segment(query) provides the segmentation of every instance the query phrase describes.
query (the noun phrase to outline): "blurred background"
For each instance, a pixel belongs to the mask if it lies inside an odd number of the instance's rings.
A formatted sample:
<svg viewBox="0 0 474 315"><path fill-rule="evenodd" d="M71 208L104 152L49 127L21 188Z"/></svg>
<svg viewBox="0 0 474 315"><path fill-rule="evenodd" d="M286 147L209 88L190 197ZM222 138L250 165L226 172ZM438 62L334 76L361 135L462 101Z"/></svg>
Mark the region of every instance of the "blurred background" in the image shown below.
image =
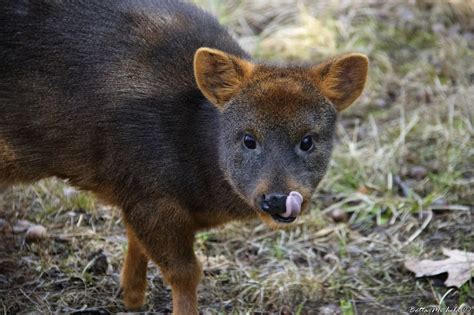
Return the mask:
<svg viewBox="0 0 474 315"><path fill-rule="evenodd" d="M258 222L230 224L224 228L199 234L196 249L203 263L206 276L199 288L201 310L209 313L279 312L285 314L362 314L409 313L411 307L474 305L474 283L472 279L459 288L447 288L442 284L447 275L418 279L404 267L404 261L413 258L443 259L442 247L474 252L474 148L473 144L474 84L474 3L468 0L463 1L283 0L195 0L198 4L215 15L231 31L242 46L258 60L273 62L318 62L344 52L360 52L368 55L371 63L368 82L364 93L355 104L341 115L337 129L337 143L329 172L314 198L312 210L301 218L293 228L286 231L272 231ZM100 204L89 194L78 191L52 178L30 186L16 186L0 193L0 232L4 241L0 243L0 312L13 313L37 310L43 312L72 312L84 309L99 313L123 311L123 305L117 293L121 263L127 246L119 211ZM149 266L148 310L164 312L171 309L170 291L160 278L156 266ZM24 234L33 224L45 227L36 235ZM48 242L33 242L47 234Z"/></svg>

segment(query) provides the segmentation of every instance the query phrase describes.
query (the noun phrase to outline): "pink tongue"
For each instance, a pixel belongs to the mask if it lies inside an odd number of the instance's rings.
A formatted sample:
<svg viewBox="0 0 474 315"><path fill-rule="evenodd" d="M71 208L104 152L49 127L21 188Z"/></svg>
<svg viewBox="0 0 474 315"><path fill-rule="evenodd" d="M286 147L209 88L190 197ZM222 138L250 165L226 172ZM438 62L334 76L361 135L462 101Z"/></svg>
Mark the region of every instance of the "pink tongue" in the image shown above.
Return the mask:
<svg viewBox="0 0 474 315"><path fill-rule="evenodd" d="M303 202L303 198L301 194L299 192L293 191L292 190L286 200L286 209L285 213L279 215L286 218L290 217L297 217L301 211L301 206Z"/></svg>

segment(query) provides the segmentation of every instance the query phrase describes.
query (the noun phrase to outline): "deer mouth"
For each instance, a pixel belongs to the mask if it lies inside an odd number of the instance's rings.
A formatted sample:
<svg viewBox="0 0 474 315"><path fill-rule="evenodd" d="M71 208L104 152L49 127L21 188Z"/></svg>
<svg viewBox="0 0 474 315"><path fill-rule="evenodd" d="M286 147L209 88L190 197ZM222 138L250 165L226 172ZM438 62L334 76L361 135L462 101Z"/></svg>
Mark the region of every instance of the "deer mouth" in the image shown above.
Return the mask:
<svg viewBox="0 0 474 315"><path fill-rule="evenodd" d="M268 198L262 197L261 209L268 214L270 214L273 220L282 223L290 223L294 222L301 212L303 200L302 196L299 192L293 191L287 196L281 195L274 197Z"/></svg>

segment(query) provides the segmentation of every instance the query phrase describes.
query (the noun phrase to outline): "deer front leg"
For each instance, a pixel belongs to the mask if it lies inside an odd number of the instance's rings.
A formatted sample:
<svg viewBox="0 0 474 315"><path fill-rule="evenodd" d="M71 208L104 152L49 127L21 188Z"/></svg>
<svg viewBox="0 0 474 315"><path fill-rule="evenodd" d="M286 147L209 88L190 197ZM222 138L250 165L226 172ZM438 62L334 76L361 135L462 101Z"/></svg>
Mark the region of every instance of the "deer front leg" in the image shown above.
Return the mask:
<svg viewBox="0 0 474 315"><path fill-rule="evenodd" d="M152 208L147 205L135 207L125 212L125 221L127 225L133 232L147 256L159 266L165 281L172 287L173 309L173 314L180 315L198 314L197 299L197 287L202 277L202 269L193 249L195 229L191 218L186 210L171 202L161 201Z"/></svg>
<svg viewBox="0 0 474 315"><path fill-rule="evenodd" d="M132 229L127 227L128 244L128 248L124 264L121 275L121 287L123 291L124 303L128 310L138 310L143 306L145 298L146 282L146 278L148 258L145 254L141 246Z"/></svg>
<svg viewBox="0 0 474 315"><path fill-rule="evenodd" d="M192 252L192 257L176 256L170 259L168 265L159 264L165 280L172 288L173 314L179 315L190 314L198 314L197 297L197 288L202 276L202 270L201 265L193 253Z"/></svg>

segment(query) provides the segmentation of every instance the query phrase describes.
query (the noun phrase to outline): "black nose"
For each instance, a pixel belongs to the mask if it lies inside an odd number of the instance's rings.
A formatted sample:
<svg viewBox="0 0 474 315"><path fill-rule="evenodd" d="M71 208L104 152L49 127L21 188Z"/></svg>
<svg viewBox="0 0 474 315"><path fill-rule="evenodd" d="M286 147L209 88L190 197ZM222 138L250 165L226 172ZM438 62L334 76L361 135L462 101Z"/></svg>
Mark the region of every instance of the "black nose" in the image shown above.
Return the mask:
<svg viewBox="0 0 474 315"><path fill-rule="evenodd" d="M261 208L262 210L270 214L280 214L285 212L286 210L286 200L287 196L282 194L280 194L275 193L275 194L262 195Z"/></svg>

